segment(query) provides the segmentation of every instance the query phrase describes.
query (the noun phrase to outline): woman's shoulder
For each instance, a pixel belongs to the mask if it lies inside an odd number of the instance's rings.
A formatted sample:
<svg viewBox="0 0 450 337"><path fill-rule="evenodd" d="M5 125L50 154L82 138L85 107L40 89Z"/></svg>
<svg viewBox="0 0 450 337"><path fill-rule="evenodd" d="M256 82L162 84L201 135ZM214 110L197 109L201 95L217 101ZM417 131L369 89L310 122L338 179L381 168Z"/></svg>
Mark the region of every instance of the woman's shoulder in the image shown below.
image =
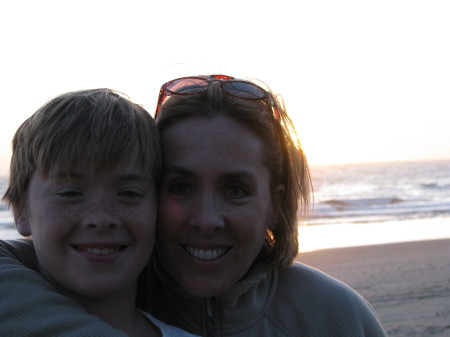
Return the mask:
<svg viewBox="0 0 450 337"><path fill-rule="evenodd" d="M295 263L291 266L278 270L276 290L274 294L272 312L277 317L282 317L293 322L301 322L303 330L311 330L311 336L318 332L323 333L334 331L334 336L386 336L373 309L365 299L349 286L317 269L300 263Z"/></svg>
<svg viewBox="0 0 450 337"><path fill-rule="evenodd" d="M322 300L327 300L327 302L340 301L350 301L354 300L356 303L363 302L367 304L365 300L354 290L346 284L319 270L307 265L296 262L291 266L280 269L278 275L278 289L280 292L287 291L292 295L301 297L304 300L309 299L313 301Z"/></svg>

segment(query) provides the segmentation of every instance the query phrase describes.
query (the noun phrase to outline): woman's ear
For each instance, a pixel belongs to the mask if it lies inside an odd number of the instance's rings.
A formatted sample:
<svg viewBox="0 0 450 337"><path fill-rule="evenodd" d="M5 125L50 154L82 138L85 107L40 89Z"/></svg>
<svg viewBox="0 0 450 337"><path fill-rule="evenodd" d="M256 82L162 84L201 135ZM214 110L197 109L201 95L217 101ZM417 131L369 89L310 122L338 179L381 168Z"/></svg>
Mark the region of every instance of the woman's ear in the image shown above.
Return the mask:
<svg viewBox="0 0 450 337"><path fill-rule="evenodd" d="M276 227L278 220L279 213L284 196L285 192L285 186L281 184L275 187L274 191L273 200L274 198L273 203L274 207L271 221L273 226Z"/></svg>
<svg viewBox="0 0 450 337"><path fill-rule="evenodd" d="M26 237L31 235L31 231L27 215L21 214L17 216L14 216L15 224L16 222L16 227L18 231L21 235Z"/></svg>

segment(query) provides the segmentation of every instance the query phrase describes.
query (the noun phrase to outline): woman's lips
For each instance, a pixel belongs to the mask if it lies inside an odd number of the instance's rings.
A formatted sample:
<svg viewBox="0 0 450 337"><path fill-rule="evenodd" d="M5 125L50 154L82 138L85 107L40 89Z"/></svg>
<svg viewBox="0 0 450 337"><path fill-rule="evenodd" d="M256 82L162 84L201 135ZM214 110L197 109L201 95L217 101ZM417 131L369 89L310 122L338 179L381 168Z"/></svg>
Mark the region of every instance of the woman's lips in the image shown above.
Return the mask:
<svg viewBox="0 0 450 337"><path fill-rule="evenodd" d="M231 248L230 247L226 247L211 249L205 249L192 246L182 245L183 249L190 255L199 260L206 261L213 261L219 259L225 255Z"/></svg>

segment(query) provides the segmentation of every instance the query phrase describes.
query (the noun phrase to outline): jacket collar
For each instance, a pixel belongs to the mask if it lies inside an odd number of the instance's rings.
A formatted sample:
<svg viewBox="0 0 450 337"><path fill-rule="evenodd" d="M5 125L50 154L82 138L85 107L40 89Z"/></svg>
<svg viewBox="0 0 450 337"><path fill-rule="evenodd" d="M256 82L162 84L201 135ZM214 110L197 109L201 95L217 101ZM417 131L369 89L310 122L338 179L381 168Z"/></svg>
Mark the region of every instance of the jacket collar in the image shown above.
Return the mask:
<svg viewBox="0 0 450 337"><path fill-rule="evenodd" d="M153 266L162 294L159 300L158 308L152 307L151 312L158 318L166 322L200 334L205 330L209 320L213 319L220 330L233 329L250 324L263 313L272 300L273 294L276 288L277 273L276 269L269 269L263 264L254 265L243 279L215 298L202 298L190 295L178 286L175 282L165 271L156 257Z"/></svg>

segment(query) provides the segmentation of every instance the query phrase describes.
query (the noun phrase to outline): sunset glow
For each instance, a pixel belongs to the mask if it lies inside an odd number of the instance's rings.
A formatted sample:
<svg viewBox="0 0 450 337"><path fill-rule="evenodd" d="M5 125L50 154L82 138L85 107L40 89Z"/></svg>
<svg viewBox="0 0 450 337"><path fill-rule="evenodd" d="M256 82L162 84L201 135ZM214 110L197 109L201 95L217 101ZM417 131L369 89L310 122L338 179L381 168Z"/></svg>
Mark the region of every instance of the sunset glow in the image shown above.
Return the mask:
<svg viewBox="0 0 450 337"><path fill-rule="evenodd" d="M264 1L231 1L225 6L203 0L194 2L172 1L168 12L165 2L78 1L75 7L56 0L30 1L6 2L0 6L4 17L0 21L0 30L9 32L2 41L4 52L0 57L2 104L0 139L0 174L6 174L10 153L10 142L16 128L43 103L52 97L66 91L100 87L108 87L124 92L153 113L160 85L170 79L184 75L219 73L263 80L274 92L283 94L288 110L297 127L302 142L311 164L345 163L440 158L450 158L450 139L449 126L450 58L450 2L441 0L430 2L398 0L394 1L361 2L354 0L292 3L285 1L263 5ZM206 29L204 20L196 19L212 17L219 12L221 17L232 18L233 24L216 24L213 29ZM254 28L250 39L247 33L250 26Z"/></svg>
<svg viewBox="0 0 450 337"><path fill-rule="evenodd" d="M274 92L283 95L288 112L294 123L310 165L386 162L450 158L450 61L450 2L445 0L428 1L390 0L363 2L355 0L333 1L272 1L258 0L221 2L202 0L192 2L176 0L170 2L81 0L74 4L56 0L2 1L0 27L3 33L0 60L0 90L2 94L2 109L0 115L0 177L7 177L11 151L11 141L17 128L44 103L56 95L69 91L105 87L121 91L153 114L161 84L177 77L202 74L225 74L240 78L260 79ZM432 237L438 235L450 236L448 232L443 233L445 220L434 219L429 231L413 220L402 223L347 224L300 227L301 250L309 250L330 247ZM401 191L392 196L387 193L383 197L402 198Z"/></svg>

